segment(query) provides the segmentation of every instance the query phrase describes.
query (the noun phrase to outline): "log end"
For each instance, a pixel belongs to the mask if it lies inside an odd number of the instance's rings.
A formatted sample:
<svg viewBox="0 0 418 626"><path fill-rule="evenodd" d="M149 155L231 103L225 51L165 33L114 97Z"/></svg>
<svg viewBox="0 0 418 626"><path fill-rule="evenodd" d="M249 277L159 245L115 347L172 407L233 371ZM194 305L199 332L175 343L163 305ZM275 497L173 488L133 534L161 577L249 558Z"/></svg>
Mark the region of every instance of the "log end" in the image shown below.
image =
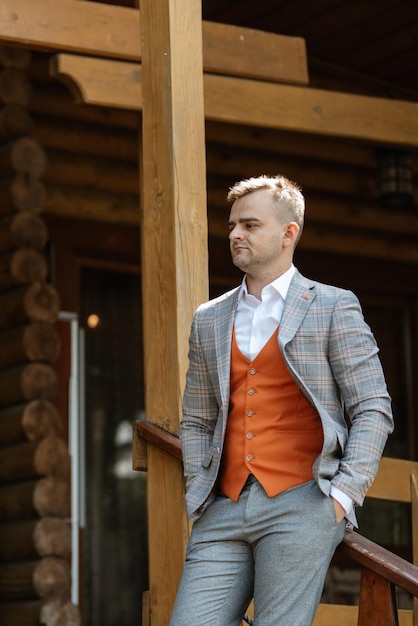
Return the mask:
<svg viewBox="0 0 418 626"><path fill-rule="evenodd" d="M60 303L58 294L55 288L44 282L38 281L30 286L25 294L24 305L26 313L29 319L33 320L55 322L57 318L60 307Z"/></svg>

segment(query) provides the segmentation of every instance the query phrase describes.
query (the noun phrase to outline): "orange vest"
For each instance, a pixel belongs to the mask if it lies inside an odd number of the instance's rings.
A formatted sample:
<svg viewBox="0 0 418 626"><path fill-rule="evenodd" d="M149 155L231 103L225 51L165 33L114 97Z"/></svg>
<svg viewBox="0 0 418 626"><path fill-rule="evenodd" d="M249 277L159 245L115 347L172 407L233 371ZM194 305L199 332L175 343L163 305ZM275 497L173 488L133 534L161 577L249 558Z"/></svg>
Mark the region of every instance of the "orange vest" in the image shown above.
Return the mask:
<svg viewBox="0 0 418 626"><path fill-rule="evenodd" d="M317 411L311 406L290 375L280 351L276 331L251 363L239 350L234 333L232 343L230 384L230 407L226 431L219 485L221 491L233 500L237 500L249 474L253 474L270 497L313 478L312 467L314 461L321 451L323 443L322 425Z"/></svg>

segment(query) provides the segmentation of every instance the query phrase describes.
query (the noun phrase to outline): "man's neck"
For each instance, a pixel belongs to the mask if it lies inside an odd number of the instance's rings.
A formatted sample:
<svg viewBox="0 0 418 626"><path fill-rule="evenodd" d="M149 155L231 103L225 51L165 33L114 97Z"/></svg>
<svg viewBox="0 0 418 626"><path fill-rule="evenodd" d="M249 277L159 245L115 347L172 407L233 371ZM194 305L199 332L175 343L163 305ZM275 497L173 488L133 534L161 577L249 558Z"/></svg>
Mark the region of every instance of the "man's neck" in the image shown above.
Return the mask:
<svg viewBox="0 0 418 626"><path fill-rule="evenodd" d="M276 273L267 274L263 276L256 276L252 274L246 273L246 280L247 292L255 297L261 301L262 290L268 285L281 276L290 269L291 265L290 263L289 266L284 268L283 270Z"/></svg>

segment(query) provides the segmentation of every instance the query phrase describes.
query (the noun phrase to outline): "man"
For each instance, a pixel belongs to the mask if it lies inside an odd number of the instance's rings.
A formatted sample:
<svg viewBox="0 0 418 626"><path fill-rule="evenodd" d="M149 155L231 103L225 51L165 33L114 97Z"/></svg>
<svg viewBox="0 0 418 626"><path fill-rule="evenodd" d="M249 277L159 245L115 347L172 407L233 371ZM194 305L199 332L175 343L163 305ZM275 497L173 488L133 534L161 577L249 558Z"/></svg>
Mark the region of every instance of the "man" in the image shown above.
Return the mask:
<svg viewBox="0 0 418 626"><path fill-rule="evenodd" d="M253 596L256 626L310 626L314 617L329 564L336 547L343 538L346 522L356 525L354 507L362 504L366 492L374 478L387 437L393 428L391 405L372 332L365 324L357 298L350 292L306 279L293 267L293 253L303 227L305 201L298 187L286 178L262 176L238 182L227 195L230 203L229 238L233 263L245 273L241 286L198 308L191 328L189 360L181 430L188 515L194 523L188 545L184 570L170 626L238 626Z"/></svg>

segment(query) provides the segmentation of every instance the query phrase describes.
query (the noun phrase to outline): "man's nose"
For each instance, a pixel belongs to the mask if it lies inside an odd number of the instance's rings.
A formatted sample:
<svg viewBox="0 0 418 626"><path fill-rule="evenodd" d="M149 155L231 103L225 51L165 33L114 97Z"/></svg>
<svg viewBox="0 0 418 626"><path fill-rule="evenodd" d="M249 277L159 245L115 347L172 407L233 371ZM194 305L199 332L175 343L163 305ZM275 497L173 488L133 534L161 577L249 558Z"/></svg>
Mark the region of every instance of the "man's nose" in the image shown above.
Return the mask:
<svg viewBox="0 0 418 626"><path fill-rule="evenodd" d="M241 230L237 224L229 233L229 239L232 241L237 239L241 239L243 238L243 234L242 229Z"/></svg>

